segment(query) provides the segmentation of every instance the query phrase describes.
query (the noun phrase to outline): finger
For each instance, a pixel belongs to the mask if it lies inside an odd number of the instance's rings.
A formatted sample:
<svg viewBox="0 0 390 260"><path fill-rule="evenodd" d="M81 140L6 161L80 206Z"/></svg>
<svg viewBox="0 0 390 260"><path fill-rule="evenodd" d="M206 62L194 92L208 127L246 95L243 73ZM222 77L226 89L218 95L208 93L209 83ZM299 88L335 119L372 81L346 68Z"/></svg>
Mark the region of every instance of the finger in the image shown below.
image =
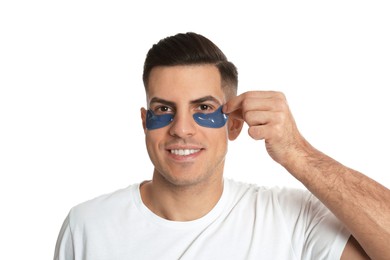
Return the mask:
<svg viewBox="0 0 390 260"><path fill-rule="evenodd" d="M284 99L273 97L275 98L267 98L263 99L255 98L250 97L252 98L246 98L246 99L242 101L242 109L243 113L244 113L248 111L283 111L285 108L286 103Z"/></svg>
<svg viewBox="0 0 390 260"><path fill-rule="evenodd" d="M250 125L254 125L265 124L272 118L273 111L269 111L271 110L269 106L258 105L254 104L254 105L249 107L249 109L247 109L247 107L238 109L229 114L229 117L236 119L242 120L246 122Z"/></svg>
<svg viewBox="0 0 390 260"><path fill-rule="evenodd" d="M248 132L249 136L255 140L262 140L266 139L266 134L265 136L267 126L263 125L255 125L257 126L252 126L248 128Z"/></svg>
<svg viewBox="0 0 390 260"><path fill-rule="evenodd" d="M269 142L272 140L280 140L281 137L283 137L283 132L279 130L281 130L280 125L277 125L268 124L264 125L260 125L250 126L248 129L248 133L253 139L258 140L265 140Z"/></svg>
<svg viewBox="0 0 390 260"><path fill-rule="evenodd" d="M262 108L258 106L264 106L260 104L266 104L267 100L277 99L284 100L284 96L282 93L273 91L249 91L251 92L246 92L229 100L224 106L223 108L223 112L228 114L241 108L245 105L245 110L260 109Z"/></svg>
<svg viewBox="0 0 390 260"><path fill-rule="evenodd" d="M238 109L234 111L230 113L229 112L229 117L235 119L241 120L244 121L244 117L242 116L244 116L242 112L242 109Z"/></svg>
<svg viewBox="0 0 390 260"><path fill-rule="evenodd" d="M243 118L246 123L250 126L263 125L267 124L271 122L275 113L267 111L260 111L262 112L256 111L248 111L243 114Z"/></svg>
<svg viewBox="0 0 390 260"><path fill-rule="evenodd" d="M231 113L236 111L237 110L241 108L242 101L243 101L245 97L245 93L240 95L239 95L232 98L224 104L222 111L225 113L230 115Z"/></svg>

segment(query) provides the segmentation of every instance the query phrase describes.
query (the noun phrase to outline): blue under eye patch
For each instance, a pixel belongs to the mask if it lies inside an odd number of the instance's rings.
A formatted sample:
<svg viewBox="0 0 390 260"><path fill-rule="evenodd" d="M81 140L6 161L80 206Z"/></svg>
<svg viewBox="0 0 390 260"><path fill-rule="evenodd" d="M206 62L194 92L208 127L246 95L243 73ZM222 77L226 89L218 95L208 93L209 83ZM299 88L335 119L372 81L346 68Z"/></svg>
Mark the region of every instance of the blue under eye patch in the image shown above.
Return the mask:
<svg viewBox="0 0 390 260"><path fill-rule="evenodd" d="M197 124L203 127L212 128L219 128L224 126L228 118L228 116L222 112L222 106L220 106L215 112L211 113L196 113L192 116ZM146 129L151 130L156 129L164 127L168 125L172 122L174 118L173 114L156 115L149 109L146 116Z"/></svg>

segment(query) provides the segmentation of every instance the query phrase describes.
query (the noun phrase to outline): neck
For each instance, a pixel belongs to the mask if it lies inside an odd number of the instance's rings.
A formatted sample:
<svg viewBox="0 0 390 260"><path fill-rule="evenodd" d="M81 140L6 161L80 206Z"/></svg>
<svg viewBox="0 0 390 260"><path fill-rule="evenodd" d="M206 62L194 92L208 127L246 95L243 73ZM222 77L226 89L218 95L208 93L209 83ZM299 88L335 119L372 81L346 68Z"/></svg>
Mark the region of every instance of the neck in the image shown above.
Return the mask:
<svg viewBox="0 0 390 260"><path fill-rule="evenodd" d="M141 187L141 196L144 203L149 209L157 215L163 218L174 221L189 221L201 218L202 217L212 210L219 200L222 194L223 188L223 179L221 175L197 183L182 185L177 185L167 181L159 174L155 172L152 181L144 183Z"/></svg>

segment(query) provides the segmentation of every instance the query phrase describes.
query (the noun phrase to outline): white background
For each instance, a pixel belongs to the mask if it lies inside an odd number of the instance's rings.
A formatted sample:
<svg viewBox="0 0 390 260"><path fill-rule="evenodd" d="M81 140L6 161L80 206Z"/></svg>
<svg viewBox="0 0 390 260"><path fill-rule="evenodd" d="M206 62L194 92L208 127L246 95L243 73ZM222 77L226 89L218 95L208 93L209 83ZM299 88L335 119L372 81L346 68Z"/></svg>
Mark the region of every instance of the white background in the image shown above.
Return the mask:
<svg viewBox="0 0 390 260"><path fill-rule="evenodd" d="M145 102L141 77L144 58L149 48L161 38L181 32L194 31L202 34L214 41L237 66L240 74L239 92L257 89L284 91L300 130L314 146L343 163L362 172L390 188L389 146L390 78L390 6L388 1L260 1L233 3L226 1L154 1L21 1L1 1L0 6L0 208L0 259L51 259L60 227L70 208L83 201L151 177L152 167L145 149L139 109ZM245 129L237 141L230 143L225 176L240 180L270 186L274 185L300 187L299 183L267 156L262 141L250 140Z"/></svg>

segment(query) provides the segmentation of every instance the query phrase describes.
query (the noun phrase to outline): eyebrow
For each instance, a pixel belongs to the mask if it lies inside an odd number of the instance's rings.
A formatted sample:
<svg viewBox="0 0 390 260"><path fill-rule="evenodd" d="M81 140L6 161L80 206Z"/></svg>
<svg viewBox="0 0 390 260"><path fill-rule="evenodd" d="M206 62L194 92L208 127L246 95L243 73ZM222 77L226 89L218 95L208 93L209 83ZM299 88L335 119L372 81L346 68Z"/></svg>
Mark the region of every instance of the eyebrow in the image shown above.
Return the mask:
<svg viewBox="0 0 390 260"><path fill-rule="evenodd" d="M191 104L197 104L202 103L207 101L211 101L220 105L222 105L218 99L210 95L208 96L202 97L198 99L190 101Z"/></svg>
<svg viewBox="0 0 390 260"><path fill-rule="evenodd" d="M220 101L216 98L210 95L206 96L193 100L190 101L190 104L197 104L202 103L207 101L211 101L217 104L222 105ZM150 105L154 103L160 103L168 106L175 107L177 103L163 99L157 97L153 97L150 101Z"/></svg>
<svg viewBox="0 0 390 260"><path fill-rule="evenodd" d="M167 100L162 99L157 97L153 97L150 101L150 102L149 106L150 105L154 103L160 103L171 107L175 107L175 103Z"/></svg>

